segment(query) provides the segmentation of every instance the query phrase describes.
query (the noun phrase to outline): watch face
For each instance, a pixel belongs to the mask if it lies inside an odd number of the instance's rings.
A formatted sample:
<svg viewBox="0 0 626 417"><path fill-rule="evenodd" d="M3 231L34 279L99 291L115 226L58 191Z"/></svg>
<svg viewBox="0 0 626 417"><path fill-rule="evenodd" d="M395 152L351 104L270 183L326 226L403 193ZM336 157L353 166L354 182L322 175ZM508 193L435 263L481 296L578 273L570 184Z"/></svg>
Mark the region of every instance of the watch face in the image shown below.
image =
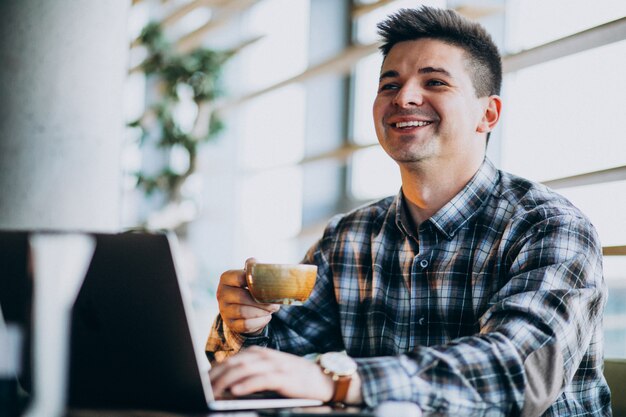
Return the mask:
<svg viewBox="0 0 626 417"><path fill-rule="evenodd" d="M342 353L338 352L329 352L321 355L319 363L325 369L339 376L345 376L354 374L357 368L357 364L353 359L346 355Z"/></svg>

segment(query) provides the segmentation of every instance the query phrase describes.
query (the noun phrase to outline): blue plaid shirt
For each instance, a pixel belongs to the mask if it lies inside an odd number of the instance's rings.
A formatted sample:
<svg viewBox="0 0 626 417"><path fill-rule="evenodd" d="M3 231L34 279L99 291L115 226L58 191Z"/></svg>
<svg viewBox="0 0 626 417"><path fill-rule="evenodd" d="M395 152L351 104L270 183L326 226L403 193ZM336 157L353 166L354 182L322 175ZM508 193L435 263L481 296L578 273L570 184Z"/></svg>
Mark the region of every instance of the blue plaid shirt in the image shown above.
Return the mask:
<svg viewBox="0 0 626 417"><path fill-rule="evenodd" d="M611 416L610 395L603 373L602 314L607 294L602 272L602 255L598 236L587 218L564 198L545 187L498 170L487 159L464 189L428 220L416 227L407 218L402 192L331 220L320 240L310 249L303 262L319 265L317 284L305 306L283 307L272 319L261 336L246 338L230 331L218 316L206 345L209 358L219 359L249 345L260 345L300 355L319 352L344 350L358 361L364 399L369 406L391 400L416 402L426 414L469 416Z"/></svg>

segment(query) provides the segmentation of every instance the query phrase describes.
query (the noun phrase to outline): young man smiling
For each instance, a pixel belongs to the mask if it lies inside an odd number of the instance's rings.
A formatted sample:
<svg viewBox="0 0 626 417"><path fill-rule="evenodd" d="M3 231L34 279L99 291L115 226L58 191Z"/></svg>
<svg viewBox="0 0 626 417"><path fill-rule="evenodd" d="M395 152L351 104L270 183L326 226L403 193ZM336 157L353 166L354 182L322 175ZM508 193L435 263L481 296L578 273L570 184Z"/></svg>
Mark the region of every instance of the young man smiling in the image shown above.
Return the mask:
<svg viewBox="0 0 626 417"><path fill-rule="evenodd" d="M609 390L602 374L602 312L606 299L598 237L588 219L564 198L542 186L496 169L485 156L486 143L501 114L501 63L497 49L484 29L449 10L424 8L403 10L379 24L384 58L373 113L379 143L401 169L402 187L398 194L332 219L321 239L308 252L303 262L318 265L318 280L310 299L300 308L256 304L247 292L242 270L224 272L218 287L219 314L207 343L207 355L219 363L210 372L215 390L240 395L262 390L274 390L284 395L374 406L384 401L412 401L425 412L440 415L611 416ZM311 353L323 353L318 363L300 357Z"/></svg>

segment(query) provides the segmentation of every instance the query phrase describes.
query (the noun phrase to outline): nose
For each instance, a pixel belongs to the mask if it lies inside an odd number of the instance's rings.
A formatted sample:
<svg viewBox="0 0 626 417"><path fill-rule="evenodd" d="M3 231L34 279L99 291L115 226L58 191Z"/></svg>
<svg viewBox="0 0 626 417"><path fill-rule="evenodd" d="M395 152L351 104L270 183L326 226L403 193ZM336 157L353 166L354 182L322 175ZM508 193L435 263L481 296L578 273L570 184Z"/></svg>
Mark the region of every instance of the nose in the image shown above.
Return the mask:
<svg viewBox="0 0 626 417"><path fill-rule="evenodd" d="M407 108L413 106L420 106L423 102L423 96L418 86L413 83L405 83L397 92L393 100L393 104L399 107L403 108Z"/></svg>

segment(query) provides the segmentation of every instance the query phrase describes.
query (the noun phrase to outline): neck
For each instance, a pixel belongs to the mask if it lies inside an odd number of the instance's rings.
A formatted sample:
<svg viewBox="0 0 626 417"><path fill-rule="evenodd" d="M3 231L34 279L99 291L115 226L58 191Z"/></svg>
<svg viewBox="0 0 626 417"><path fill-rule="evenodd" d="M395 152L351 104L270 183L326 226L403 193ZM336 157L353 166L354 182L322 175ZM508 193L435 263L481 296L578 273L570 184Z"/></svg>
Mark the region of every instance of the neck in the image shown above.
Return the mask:
<svg viewBox="0 0 626 417"><path fill-rule="evenodd" d="M429 218L439 210L464 188L479 169L483 161L478 159L470 163L430 164L424 161L417 166L400 166L402 182L402 190L406 200L409 214L417 226Z"/></svg>

